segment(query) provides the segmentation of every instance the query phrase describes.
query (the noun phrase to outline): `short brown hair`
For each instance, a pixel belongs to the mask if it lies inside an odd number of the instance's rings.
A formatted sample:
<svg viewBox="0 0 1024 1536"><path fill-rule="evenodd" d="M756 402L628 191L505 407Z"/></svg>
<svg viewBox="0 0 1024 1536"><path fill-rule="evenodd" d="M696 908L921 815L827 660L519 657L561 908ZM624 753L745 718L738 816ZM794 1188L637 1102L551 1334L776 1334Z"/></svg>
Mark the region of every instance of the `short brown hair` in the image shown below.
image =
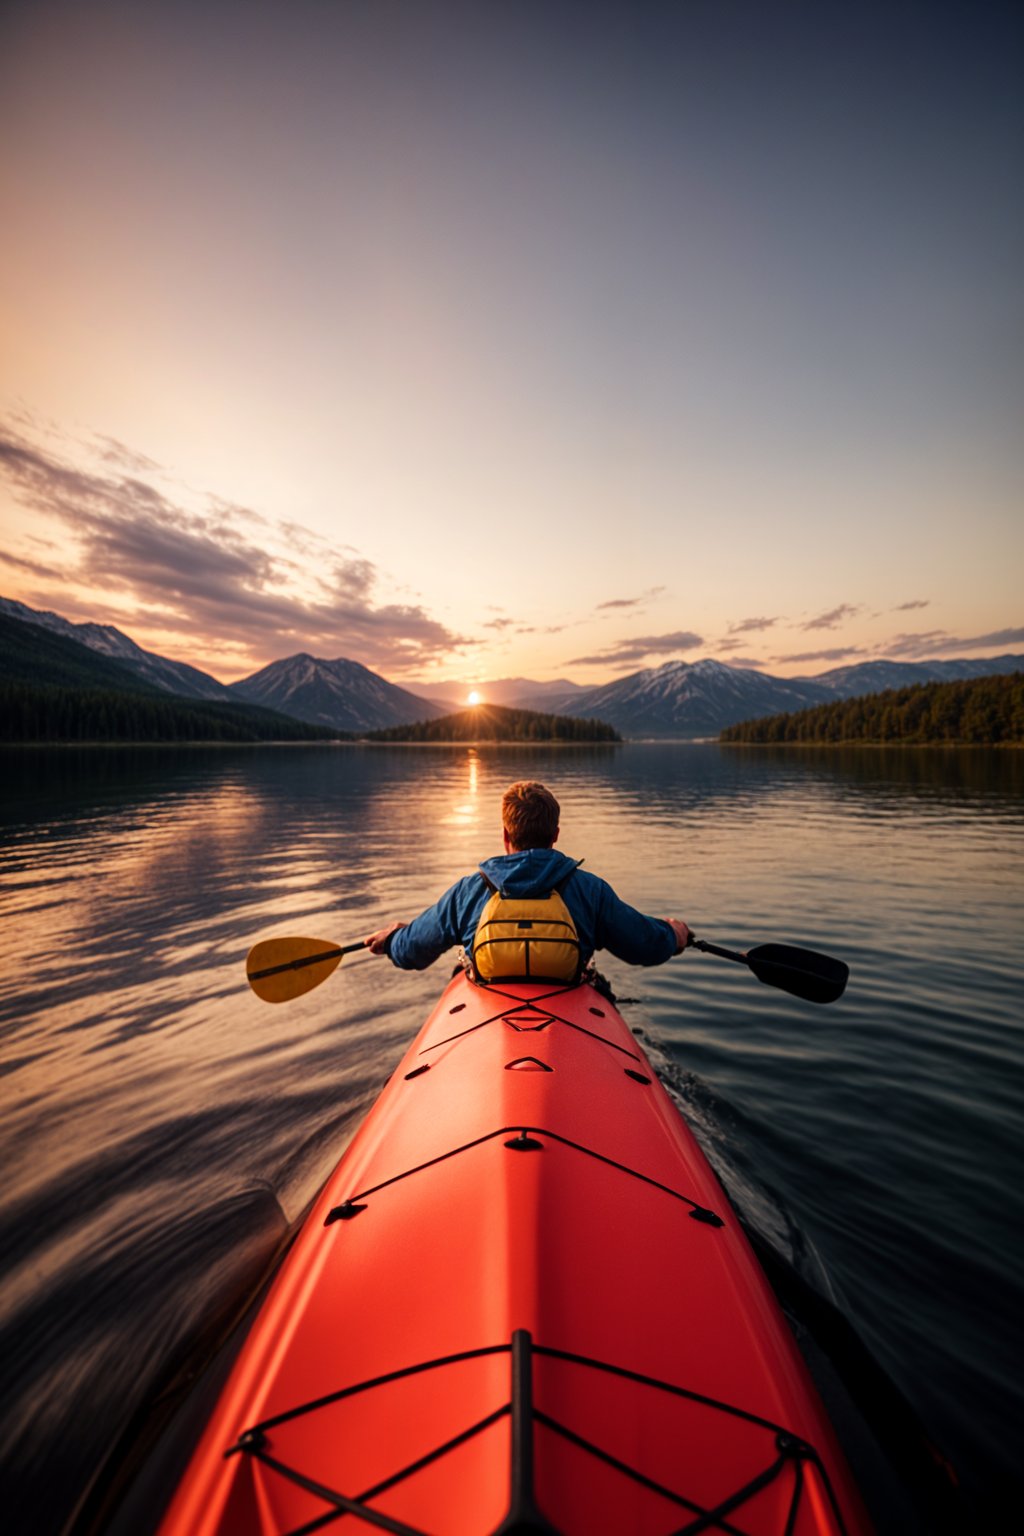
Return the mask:
<svg viewBox="0 0 1024 1536"><path fill-rule="evenodd" d="M560 807L552 793L541 783L534 781L519 781L509 786L502 798L502 824L515 849L546 848L552 846L559 830Z"/></svg>

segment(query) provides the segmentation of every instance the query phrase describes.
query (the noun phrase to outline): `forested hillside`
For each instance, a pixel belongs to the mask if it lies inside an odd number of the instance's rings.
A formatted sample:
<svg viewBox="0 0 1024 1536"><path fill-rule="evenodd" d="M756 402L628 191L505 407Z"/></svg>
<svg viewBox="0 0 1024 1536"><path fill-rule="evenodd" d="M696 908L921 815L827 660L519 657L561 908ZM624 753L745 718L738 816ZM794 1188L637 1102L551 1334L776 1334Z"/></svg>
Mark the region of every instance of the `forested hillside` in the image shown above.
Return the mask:
<svg viewBox="0 0 1024 1536"><path fill-rule="evenodd" d="M433 720L366 733L366 739L374 741L409 742L546 741L621 741L618 731L603 722L490 705L480 705Z"/></svg>
<svg viewBox="0 0 1024 1536"><path fill-rule="evenodd" d="M828 703L793 713L780 714L733 725L720 732L720 741L728 744L757 743L850 743L1003 745L1024 743L1024 673L1018 673L919 685Z"/></svg>
<svg viewBox="0 0 1024 1536"><path fill-rule="evenodd" d="M0 614L0 742L73 742L96 741L141 742L217 741L222 742L293 741L338 739L343 733L305 723L256 706L176 696L146 683L128 667L94 652L74 640Z"/></svg>
<svg viewBox="0 0 1024 1536"><path fill-rule="evenodd" d="M0 742L174 742L195 741L236 742L337 740L344 736L339 731L313 726L258 707L200 701L154 692L148 693L0 681Z"/></svg>

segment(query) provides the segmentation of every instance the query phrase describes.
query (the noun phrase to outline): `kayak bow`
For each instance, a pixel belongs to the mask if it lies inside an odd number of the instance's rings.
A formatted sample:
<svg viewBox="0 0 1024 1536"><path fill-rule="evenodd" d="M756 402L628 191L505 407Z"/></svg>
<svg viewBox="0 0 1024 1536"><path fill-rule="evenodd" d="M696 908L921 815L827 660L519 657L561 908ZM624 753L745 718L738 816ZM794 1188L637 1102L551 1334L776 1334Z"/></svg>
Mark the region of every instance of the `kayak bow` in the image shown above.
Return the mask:
<svg viewBox="0 0 1024 1536"><path fill-rule="evenodd" d="M331 1527L438 1536L717 1533L793 1536L867 1533L871 1525L803 1359L721 1186L615 1006L590 986L476 985L461 974L451 981L315 1204L261 1309L161 1526L161 1536L269 1536Z"/></svg>

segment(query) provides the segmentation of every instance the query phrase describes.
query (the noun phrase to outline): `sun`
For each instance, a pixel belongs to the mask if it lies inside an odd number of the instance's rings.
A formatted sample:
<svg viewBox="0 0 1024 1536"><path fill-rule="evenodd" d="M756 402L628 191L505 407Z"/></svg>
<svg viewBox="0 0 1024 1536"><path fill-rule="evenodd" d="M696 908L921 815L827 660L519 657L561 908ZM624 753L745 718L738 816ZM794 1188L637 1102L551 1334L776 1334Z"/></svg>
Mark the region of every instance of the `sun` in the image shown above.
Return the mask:
<svg viewBox="0 0 1024 1536"><path fill-rule="evenodd" d="M473 690L468 693L467 702L468 706L476 706L483 702L481 693L477 690Z"/></svg>

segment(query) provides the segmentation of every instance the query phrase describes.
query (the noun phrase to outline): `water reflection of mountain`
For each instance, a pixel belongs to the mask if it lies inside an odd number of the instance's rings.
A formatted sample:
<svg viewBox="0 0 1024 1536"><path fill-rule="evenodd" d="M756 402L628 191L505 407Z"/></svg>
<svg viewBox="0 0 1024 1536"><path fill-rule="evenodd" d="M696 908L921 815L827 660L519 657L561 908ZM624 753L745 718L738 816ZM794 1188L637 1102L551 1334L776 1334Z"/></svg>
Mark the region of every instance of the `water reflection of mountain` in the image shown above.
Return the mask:
<svg viewBox="0 0 1024 1536"><path fill-rule="evenodd" d="M197 781L210 778L218 770L228 772L241 761L252 761L252 753L234 748L96 747L57 746L53 747L18 747L0 750L0 785L3 789L0 816L6 824L44 817L49 822L65 813L78 818L92 810L121 807L127 803L140 803L191 788Z"/></svg>
<svg viewBox="0 0 1024 1536"><path fill-rule="evenodd" d="M765 794L816 789L843 797L853 792L882 804L902 799L958 803L964 796L1019 803L1024 790L1024 754L1013 749L881 747L808 747L762 746L720 747L716 744L629 744L607 761L582 756L562 778L605 778L609 796L655 814L726 801L761 801Z"/></svg>
<svg viewBox="0 0 1024 1536"><path fill-rule="evenodd" d="M627 745L576 744L550 749L519 745L441 749L370 747L150 747L22 748L0 752L0 824L31 823L42 815L48 820L156 803L172 798L242 784L250 795L305 818L322 797L369 817L370 805L382 795L388 801L398 784L450 775L470 755L496 778L549 777L571 795L572 786L603 784L611 800L651 811L761 795L766 791L817 785L842 792L854 788L879 795L957 801L965 795L1018 801L1024 792L1024 753L1012 749L754 745L721 748L716 743L631 743Z"/></svg>

